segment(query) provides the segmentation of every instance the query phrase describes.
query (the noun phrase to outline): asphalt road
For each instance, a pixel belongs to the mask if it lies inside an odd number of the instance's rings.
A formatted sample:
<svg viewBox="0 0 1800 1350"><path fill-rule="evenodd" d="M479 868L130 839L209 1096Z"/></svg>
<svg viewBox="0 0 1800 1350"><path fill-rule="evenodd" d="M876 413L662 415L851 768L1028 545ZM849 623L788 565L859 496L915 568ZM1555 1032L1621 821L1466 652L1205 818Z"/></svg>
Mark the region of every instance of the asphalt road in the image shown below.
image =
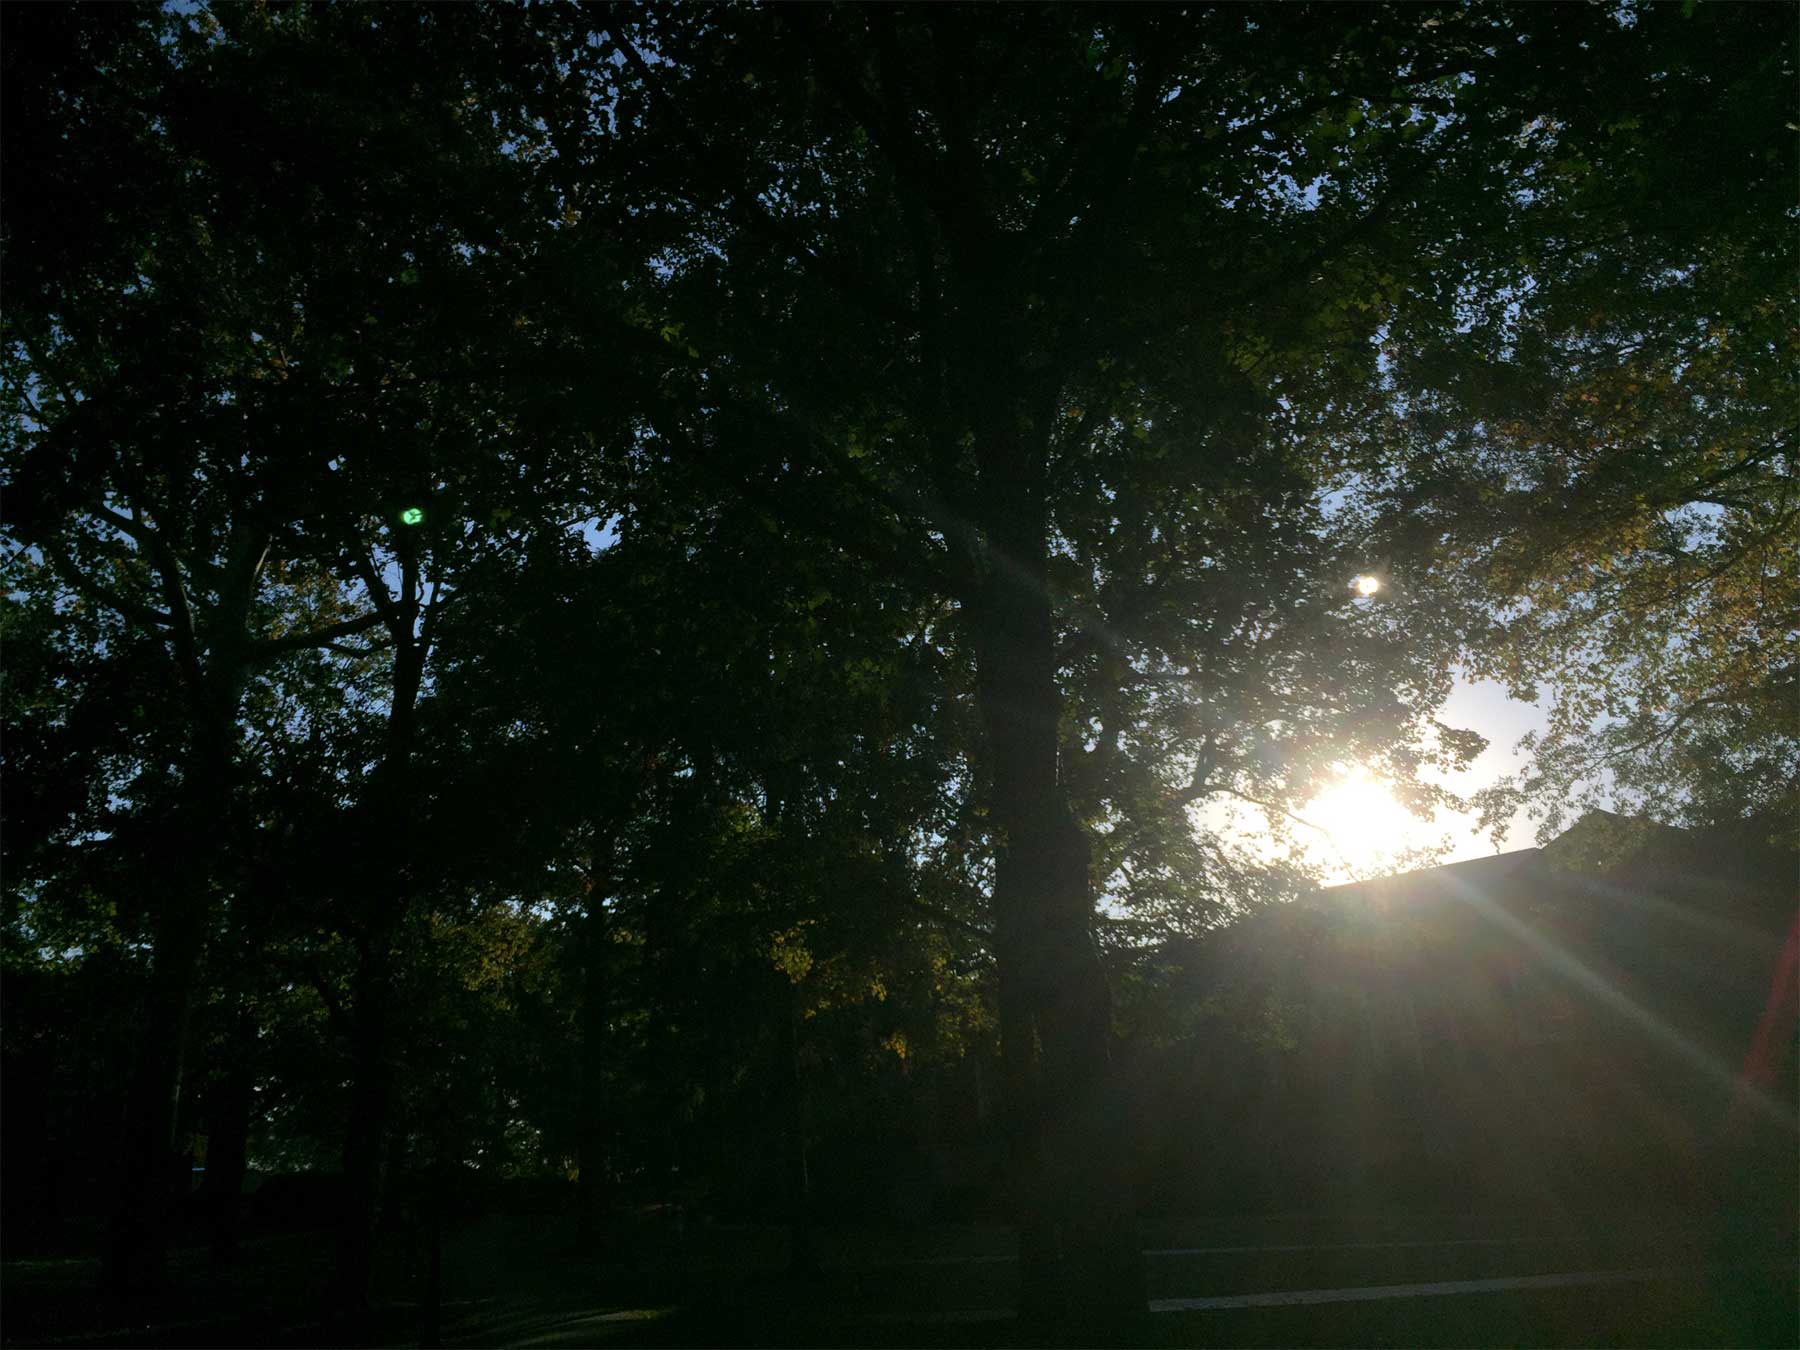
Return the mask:
<svg viewBox="0 0 1800 1350"><path fill-rule="evenodd" d="M1602 1215L1538 1220L1376 1216L1322 1221L1304 1216L1180 1221L1146 1226L1146 1262L1151 1311L1142 1336L1153 1345L1731 1346L1800 1345L1800 1293L1791 1239L1666 1216ZM1017 1285L1015 1245L1009 1230L963 1227L904 1232L844 1229L819 1233L820 1272L804 1280L782 1274L786 1247L771 1230L719 1228L689 1233L662 1268L675 1282L643 1307L604 1307L520 1297L483 1302L446 1330L449 1343L529 1346L654 1344L999 1345L1023 1343L1011 1312Z"/></svg>
<svg viewBox="0 0 1800 1350"><path fill-rule="evenodd" d="M1187 1219L1144 1225L1149 1308L1139 1339L1155 1346L1800 1346L1800 1289L1792 1231L1658 1214L1506 1217L1395 1215ZM663 1214L624 1232L600 1254L574 1250L566 1223L556 1219L496 1216L461 1229L446 1245L438 1340L444 1345L533 1347L658 1345L1010 1346L1034 1339L1011 1315L1017 1288L1016 1245L1010 1229L965 1226L819 1231L820 1271L804 1278L787 1274L786 1232L779 1228L676 1224ZM414 1270L402 1261L377 1320L351 1324L305 1296L327 1270L328 1242L296 1238L271 1247L224 1284L196 1267L181 1296L143 1317L90 1306L76 1284L37 1288L41 1315L30 1315L33 1289L9 1278L7 1343L50 1345L414 1345L428 1329Z"/></svg>

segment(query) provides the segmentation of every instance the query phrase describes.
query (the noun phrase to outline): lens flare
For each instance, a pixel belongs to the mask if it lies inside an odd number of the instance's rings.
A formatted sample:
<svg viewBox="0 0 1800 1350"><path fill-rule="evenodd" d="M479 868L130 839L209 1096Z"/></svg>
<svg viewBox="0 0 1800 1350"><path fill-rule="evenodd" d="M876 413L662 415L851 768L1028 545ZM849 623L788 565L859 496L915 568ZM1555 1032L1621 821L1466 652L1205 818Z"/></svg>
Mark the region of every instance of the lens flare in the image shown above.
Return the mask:
<svg viewBox="0 0 1800 1350"><path fill-rule="evenodd" d="M1300 814L1326 834L1338 862L1360 869L1406 847L1418 822L1396 801L1382 784L1361 765L1349 765L1339 780L1309 803Z"/></svg>
<svg viewBox="0 0 1800 1350"><path fill-rule="evenodd" d="M1366 598L1372 596L1381 589L1381 582L1374 575L1362 574L1354 578L1351 583L1351 587L1358 595Z"/></svg>

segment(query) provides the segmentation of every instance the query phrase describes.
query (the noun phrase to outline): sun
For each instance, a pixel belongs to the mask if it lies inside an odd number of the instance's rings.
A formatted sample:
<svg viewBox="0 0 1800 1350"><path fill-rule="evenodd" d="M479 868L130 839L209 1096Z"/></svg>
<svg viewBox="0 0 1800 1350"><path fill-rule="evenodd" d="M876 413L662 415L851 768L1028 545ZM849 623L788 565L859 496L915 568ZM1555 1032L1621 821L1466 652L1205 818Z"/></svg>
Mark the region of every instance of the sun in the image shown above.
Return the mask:
<svg viewBox="0 0 1800 1350"><path fill-rule="evenodd" d="M1328 852L1342 865L1359 870L1408 846L1418 823L1362 765L1347 765L1340 780L1311 801L1300 814L1329 837Z"/></svg>

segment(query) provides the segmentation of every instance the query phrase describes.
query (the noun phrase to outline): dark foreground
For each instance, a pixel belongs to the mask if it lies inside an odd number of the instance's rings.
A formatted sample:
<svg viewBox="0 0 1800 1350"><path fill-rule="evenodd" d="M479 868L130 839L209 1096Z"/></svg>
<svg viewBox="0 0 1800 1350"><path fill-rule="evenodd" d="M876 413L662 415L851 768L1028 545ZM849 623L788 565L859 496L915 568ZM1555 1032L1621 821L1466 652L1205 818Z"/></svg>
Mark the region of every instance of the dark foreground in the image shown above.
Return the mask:
<svg viewBox="0 0 1800 1350"><path fill-rule="evenodd" d="M445 1243L442 1304L435 1319L424 1300L423 1252L399 1245L387 1252L385 1294L375 1312L353 1320L320 1305L331 1253L323 1233L252 1243L236 1271L216 1276L200 1252L186 1253L168 1294L137 1306L107 1305L92 1296L93 1267L77 1260L6 1266L4 1338L7 1345L267 1345L634 1346L739 1345L1002 1346L1035 1343L1039 1335L1012 1320L1012 1236L1005 1228L831 1229L820 1234L821 1271L805 1278L786 1272L786 1237L780 1229L680 1225L656 1211L619 1225L600 1254L578 1254L561 1219L492 1217L453 1234ZM1294 1216L1156 1222L1144 1228L1153 1312L1132 1338L1156 1346L1782 1346L1800 1344L1800 1297L1792 1237L1761 1225L1647 1213L1522 1218L1427 1215L1318 1219Z"/></svg>

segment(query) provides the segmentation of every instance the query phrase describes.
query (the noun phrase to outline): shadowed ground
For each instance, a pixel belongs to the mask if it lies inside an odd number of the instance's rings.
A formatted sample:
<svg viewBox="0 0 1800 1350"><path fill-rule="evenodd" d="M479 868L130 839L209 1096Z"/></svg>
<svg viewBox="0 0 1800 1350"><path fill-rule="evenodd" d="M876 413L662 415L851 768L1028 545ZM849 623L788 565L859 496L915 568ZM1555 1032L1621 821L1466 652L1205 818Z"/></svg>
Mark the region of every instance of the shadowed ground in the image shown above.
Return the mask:
<svg viewBox="0 0 1800 1350"><path fill-rule="evenodd" d="M1533 1222L1516 1215L1485 1220L1449 1215L1165 1221L1145 1226L1153 1310L1144 1334L1153 1345L1793 1345L1800 1325L1791 1241L1766 1229L1737 1230L1668 1214L1611 1214ZM446 1241L439 1337L446 1346L902 1345L999 1346L1022 1341L1007 1312L1013 1296L1012 1234L1003 1228L824 1229L821 1272L805 1278L786 1275L786 1239L781 1229L701 1225L685 1231L655 1210L616 1225L601 1255L577 1253L562 1219L493 1217L466 1227ZM130 1308L96 1303L86 1263L23 1263L6 1269L8 1345L414 1345L431 1338L419 1250L389 1247L384 1300L361 1321L329 1316L315 1295L329 1274L329 1244L321 1234L254 1243L238 1272L215 1278L196 1251L178 1263L176 1288L154 1303Z"/></svg>

